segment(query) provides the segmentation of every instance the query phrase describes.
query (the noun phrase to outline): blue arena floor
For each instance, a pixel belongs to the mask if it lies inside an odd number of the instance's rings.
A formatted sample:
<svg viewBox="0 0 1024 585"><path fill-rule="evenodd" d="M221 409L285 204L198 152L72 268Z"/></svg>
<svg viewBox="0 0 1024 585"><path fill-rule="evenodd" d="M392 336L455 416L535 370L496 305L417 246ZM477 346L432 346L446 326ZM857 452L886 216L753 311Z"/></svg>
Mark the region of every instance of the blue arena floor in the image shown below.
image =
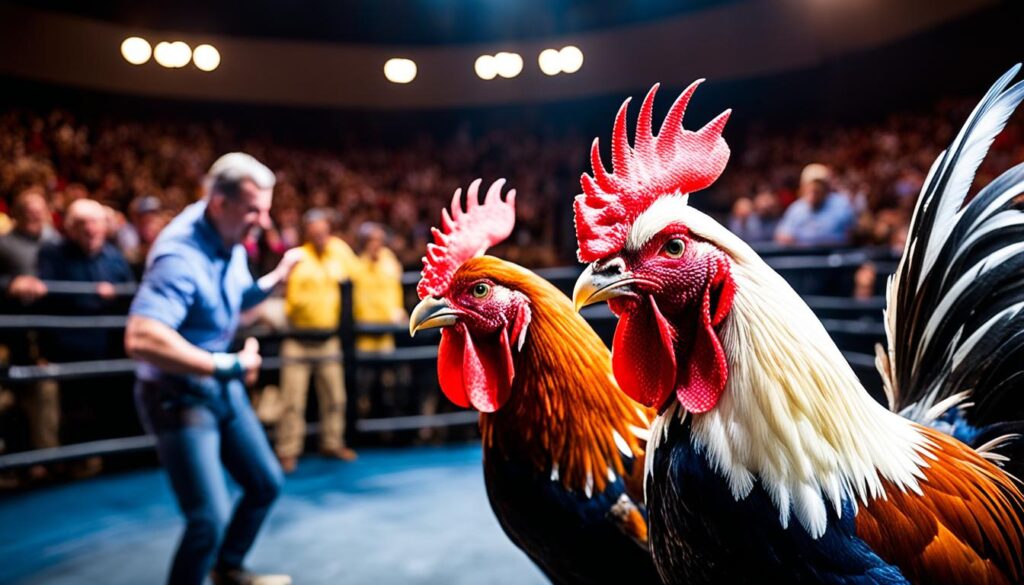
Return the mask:
<svg viewBox="0 0 1024 585"><path fill-rule="evenodd" d="M522 584L545 583L543 576L522 553L509 542L495 520L485 497L478 446L361 451L358 462L344 463L310 457L303 460L297 472L290 477L247 561L253 569L291 573L296 585L337 584ZM13 585L162 584L182 525L163 471L151 469L56 486L0 499L0 583Z"/></svg>

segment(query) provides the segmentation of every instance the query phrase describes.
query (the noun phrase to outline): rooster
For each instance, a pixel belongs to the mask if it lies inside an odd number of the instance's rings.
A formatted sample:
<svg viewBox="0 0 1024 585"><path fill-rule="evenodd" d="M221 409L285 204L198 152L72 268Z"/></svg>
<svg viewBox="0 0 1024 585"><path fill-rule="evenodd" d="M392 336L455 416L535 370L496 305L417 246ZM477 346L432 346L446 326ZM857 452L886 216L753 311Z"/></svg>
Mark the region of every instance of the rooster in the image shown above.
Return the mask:
<svg viewBox="0 0 1024 585"><path fill-rule="evenodd" d="M1024 96L1022 82L1007 89L1020 65L1003 76L982 100L948 150L933 165L914 212L907 249L888 288L887 350L879 350L877 361L888 396L888 408L872 399L807 305L748 245L690 205L688 195L711 184L723 170L730 152L722 136L728 110L696 132L682 130L683 112L699 81L680 94L655 138L651 124L656 85L642 103L634 146L627 144L626 101L615 120L612 143L613 173L603 168L596 139L592 149L593 176L584 174L575 207L580 259L589 264L573 291L576 307L606 300L619 319L612 347L612 369L623 392L660 412L652 426L645 475L652 552L662 580L669 583L1011 584L1024 582L1022 494L1016 481L999 464L1015 462L1002 451L1015 437L1000 434L1021 410L1014 406L1024 371L1024 218L1021 210L1024 164L1011 169L964 204L973 177L995 136Z"/></svg>
<svg viewBox="0 0 1024 585"><path fill-rule="evenodd" d="M548 282L519 266L484 254L487 248L507 238L515 224L514 189L502 200L503 179L492 183L482 204L478 202L479 179L470 185L465 210L460 202L461 190L455 192L451 208L442 212L443 231L434 229L435 244L429 244L418 291L421 301L410 316L410 333L442 326L437 369L443 393L456 405L479 409L483 446L483 467L488 499L505 533L556 583L654 583L659 580L647 547L647 524L642 500L633 496L642 493L644 446L653 412L640 407L619 392L611 378L609 350L575 310L567 297Z"/></svg>

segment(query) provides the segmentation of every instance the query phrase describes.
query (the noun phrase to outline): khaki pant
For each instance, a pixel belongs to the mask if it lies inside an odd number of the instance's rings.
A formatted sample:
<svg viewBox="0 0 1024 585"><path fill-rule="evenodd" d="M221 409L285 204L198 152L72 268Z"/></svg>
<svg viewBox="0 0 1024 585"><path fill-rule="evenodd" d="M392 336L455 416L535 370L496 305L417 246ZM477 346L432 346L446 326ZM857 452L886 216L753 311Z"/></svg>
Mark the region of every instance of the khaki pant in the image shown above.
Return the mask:
<svg viewBox="0 0 1024 585"><path fill-rule="evenodd" d="M341 355L340 339L336 336L323 341L286 339L282 342L281 391L284 404L282 415L277 425L276 450L280 457L296 457L302 453L305 436L305 414L310 374L314 374L320 413L320 449L332 450L344 447L344 427L346 398L343 369L339 358L312 363L304 363L291 360Z"/></svg>
<svg viewBox="0 0 1024 585"><path fill-rule="evenodd" d="M36 449L59 447L60 404L59 386L55 380L44 380L34 384L30 385L20 391L20 400L28 422L31 446Z"/></svg>

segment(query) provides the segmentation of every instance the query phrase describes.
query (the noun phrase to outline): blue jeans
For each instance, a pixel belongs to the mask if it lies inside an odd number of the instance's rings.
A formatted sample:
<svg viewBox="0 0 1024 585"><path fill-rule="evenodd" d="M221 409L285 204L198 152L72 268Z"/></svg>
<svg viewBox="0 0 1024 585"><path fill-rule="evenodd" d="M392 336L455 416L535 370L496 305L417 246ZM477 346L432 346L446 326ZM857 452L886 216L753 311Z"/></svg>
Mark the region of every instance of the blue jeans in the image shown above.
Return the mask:
<svg viewBox="0 0 1024 585"><path fill-rule="evenodd" d="M143 424L156 438L159 457L168 473L173 490L187 523L173 562L169 578L170 585L200 585L214 566L227 569L240 567L283 483L283 474L239 380L223 383L205 379L200 392L181 378L154 381L138 381L135 390L136 402ZM228 491L224 470L242 487L243 494L234 509Z"/></svg>

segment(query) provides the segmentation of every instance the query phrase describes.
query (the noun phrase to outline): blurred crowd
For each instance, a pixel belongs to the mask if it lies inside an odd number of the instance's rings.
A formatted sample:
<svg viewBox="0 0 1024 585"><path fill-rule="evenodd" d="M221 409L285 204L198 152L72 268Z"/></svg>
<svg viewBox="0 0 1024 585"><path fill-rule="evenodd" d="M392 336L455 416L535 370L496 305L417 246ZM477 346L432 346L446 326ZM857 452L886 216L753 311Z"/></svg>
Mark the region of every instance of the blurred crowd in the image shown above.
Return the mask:
<svg viewBox="0 0 1024 585"><path fill-rule="evenodd" d="M87 197L106 205L109 235L138 271L149 245L166 219L198 197L203 174L217 154L236 149L251 153L278 172L273 229L255 236L248 245L257 268L272 265L280 251L299 243L302 213L312 207L332 208L336 213L335 234L352 243L365 221L385 226L387 242L405 269L417 269L431 226L455 189L479 176L489 180L504 175L519 193L517 229L501 254L533 268L572 261L572 242L564 233L571 225L567 201L576 191L580 172L587 170L587 138L572 133L496 130L476 135L465 126L442 137L429 133L412 134L400 147L365 143L350 137L329 148L290 144L230 123L78 119L72 112L57 109L46 113L14 108L0 115L0 233L8 229L7 207L20 192L31 188L44 194L56 228L70 202ZM732 137L734 158L703 204L707 209L730 211L728 224L751 242L775 242L786 245L877 245L901 248L912 207L932 161L948 143L975 103L974 99L947 99L923 109L856 123L821 123L775 128L759 123ZM1021 122L1013 122L997 141L979 175L980 183L1024 157ZM800 225L822 223L820 235Z"/></svg>
<svg viewBox="0 0 1024 585"><path fill-rule="evenodd" d="M141 266L147 247L166 219L200 196L202 176L217 155L234 149L250 153L279 173L273 215L275 228L254 236L248 246L256 266L273 266L276 254L300 242L301 214L312 207L332 208L336 213L335 233L353 243L362 224L370 221L387 227L388 244L406 269L417 269L432 225L439 220L439 209L450 202L453 191L479 176L489 180L504 175L520 194L516 230L505 251L511 258L533 267L559 264L551 202L566 200L563 186L574 183L586 155L578 140L494 132L472 137L467 128L441 140L426 134L414 136L399 149L356 142L327 149L283 143L254 131L219 123L190 123L119 121L82 121L69 111L55 110L45 114L24 110L12 110L0 115L0 213L25 188L43 191L57 227L67 206L75 199L89 197L107 206L110 235L133 264ZM0 232L7 222L0 216Z"/></svg>
<svg viewBox="0 0 1024 585"><path fill-rule="evenodd" d="M731 207L727 225L751 243L814 246L885 246L898 255L904 247L913 206L934 160L949 145L977 102L973 99L944 99L928 109L889 115L885 120L843 125L833 124L807 125L773 131L762 125L749 130L719 186L719 203ZM996 140L977 175L975 185L984 185L1024 158L1024 123L1017 117Z"/></svg>

